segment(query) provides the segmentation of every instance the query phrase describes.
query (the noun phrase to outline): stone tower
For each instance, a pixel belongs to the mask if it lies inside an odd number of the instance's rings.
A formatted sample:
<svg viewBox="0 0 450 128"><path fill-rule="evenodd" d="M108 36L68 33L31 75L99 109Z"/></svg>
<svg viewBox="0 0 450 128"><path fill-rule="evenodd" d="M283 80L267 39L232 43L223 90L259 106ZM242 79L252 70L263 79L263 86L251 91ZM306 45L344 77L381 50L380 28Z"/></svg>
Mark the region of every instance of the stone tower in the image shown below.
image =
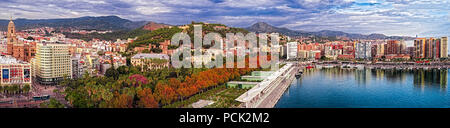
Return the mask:
<svg viewBox="0 0 450 128"><path fill-rule="evenodd" d="M9 55L13 55L13 45L17 43L16 33L15 28L14 22L12 21L12 17L8 25L7 38L7 54Z"/></svg>
<svg viewBox="0 0 450 128"><path fill-rule="evenodd" d="M25 60L25 57L24 44L22 41L18 41L16 32L15 25L11 17L11 19L8 25L7 40L7 54L10 55L11 55L17 59L21 60Z"/></svg>

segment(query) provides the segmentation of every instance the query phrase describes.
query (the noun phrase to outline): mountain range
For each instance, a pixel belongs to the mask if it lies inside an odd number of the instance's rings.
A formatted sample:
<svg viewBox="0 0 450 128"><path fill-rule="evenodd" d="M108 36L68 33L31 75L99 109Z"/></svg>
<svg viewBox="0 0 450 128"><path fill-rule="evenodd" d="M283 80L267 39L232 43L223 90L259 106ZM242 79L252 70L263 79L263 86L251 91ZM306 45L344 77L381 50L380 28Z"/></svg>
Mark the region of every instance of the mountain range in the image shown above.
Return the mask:
<svg viewBox="0 0 450 128"><path fill-rule="evenodd" d="M410 40L414 39L413 37L401 36L387 36L383 34L372 34L368 35L358 34L348 33L340 31L322 30L323 31L314 32L310 32L298 30L291 30L287 28L279 28L268 24L264 22L258 22L249 27L245 28L249 31L259 33L267 33L276 32L284 35L291 36L305 36L303 37L310 36L331 37L347 37L351 39L391 39L400 40L398 39Z"/></svg>
<svg viewBox="0 0 450 128"><path fill-rule="evenodd" d="M170 25L159 23L153 22L151 21L149 22L141 28L145 29L143 30L148 30L152 31L157 29L170 27L172 25Z"/></svg>
<svg viewBox="0 0 450 128"><path fill-rule="evenodd" d="M85 17L74 18L54 19L22 19L24 18L15 19L14 22L18 30L40 27L70 28L92 30L90 29L101 30L112 30L114 31L125 30L129 31L140 28L151 31L157 29L171 26L171 25L159 23L148 21L133 21L121 18L117 16L105 16L95 17L87 16ZM336 31L324 30L316 32L312 32L297 30L293 30L286 28L279 28L268 24L264 22L258 22L249 27L245 28L249 31L259 33L264 33L277 32L284 35L291 36L309 36L332 37L347 37L351 39L403 39L408 40L415 39L411 37L393 36L388 36L381 34L372 34L368 35L347 33L340 31ZM9 20L0 20L0 30L6 30Z"/></svg>
<svg viewBox="0 0 450 128"><path fill-rule="evenodd" d="M83 29L108 30L132 30L143 26L147 24L147 21L132 21L115 16L107 16L93 17L87 16L85 17L74 18L54 19L22 19L24 18L15 19L14 22L16 26L16 29L23 30L21 29L26 29L40 27L51 27L60 28L58 27L67 28ZM10 20L0 20L0 29L3 30L7 29L7 26Z"/></svg>

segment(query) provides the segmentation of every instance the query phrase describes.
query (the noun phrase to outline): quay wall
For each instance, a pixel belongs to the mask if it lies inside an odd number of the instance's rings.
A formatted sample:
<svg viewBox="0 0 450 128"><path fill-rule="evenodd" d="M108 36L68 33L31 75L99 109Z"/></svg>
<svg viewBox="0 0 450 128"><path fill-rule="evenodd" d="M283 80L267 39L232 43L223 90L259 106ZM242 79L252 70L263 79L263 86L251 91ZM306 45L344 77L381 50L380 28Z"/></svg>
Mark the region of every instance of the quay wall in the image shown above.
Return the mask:
<svg viewBox="0 0 450 128"><path fill-rule="evenodd" d="M281 97L286 89L290 86L291 82L295 79L295 74L299 71L299 67L297 64L291 63L287 64L282 68L277 71L267 78L251 89L236 99L237 101L241 102L241 103L240 107L245 108L271 108L275 106L275 105Z"/></svg>
<svg viewBox="0 0 450 128"><path fill-rule="evenodd" d="M316 68L343 67L356 68L362 66L365 68L372 69L450 69L450 65L442 64L443 65L435 64L315 64Z"/></svg>

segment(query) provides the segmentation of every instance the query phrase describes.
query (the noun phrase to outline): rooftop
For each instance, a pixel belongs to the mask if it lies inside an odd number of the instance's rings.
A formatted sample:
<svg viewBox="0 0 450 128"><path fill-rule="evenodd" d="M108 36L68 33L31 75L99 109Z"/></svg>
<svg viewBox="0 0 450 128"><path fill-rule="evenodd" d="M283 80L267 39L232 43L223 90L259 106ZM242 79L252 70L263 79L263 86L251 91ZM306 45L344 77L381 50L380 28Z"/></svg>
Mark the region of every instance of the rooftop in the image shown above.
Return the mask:
<svg viewBox="0 0 450 128"><path fill-rule="evenodd" d="M275 72L266 78L266 79L259 83L255 86L237 98L236 100L240 102L247 102L251 100L260 93L271 85L271 83L284 73L285 71L290 69L293 65L292 63L288 63L280 69Z"/></svg>
<svg viewBox="0 0 450 128"><path fill-rule="evenodd" d="M16 58L9 56L5 56L1 55L0 58L0 64L26 64L26 62L18 60Z"/></svg>
<svg viewBox="0 0 450 128"><path fill-rule="evenodd" d="M260 79L258 78L264 79L268 77L269 76L255 76L248 75L244 76L241 76L241 78L257 78Z"/></svg>
<svg viewBox="0 0 450 128"><path fill-rule="evenodd" d="M254 82L240 81L231 81L227 83L230 84L247 84L256 85L260 83L258 82Z"/></svg>
<svg viewBox="0 0 450 128"><path fill-rule="evenodd" d="M200 100L192 104L192 107L195 108L202 108L206 106L210 105L214 103L214 101L208 100Z"/></svg>
<svg viewBox="0 0 450 128"><path fill-rule="evenodd" d="M165 59L169 60L170 59L168 55L164 54L152 54L144 53L140 53L135 55L131 58L136 59Z"/></svg>

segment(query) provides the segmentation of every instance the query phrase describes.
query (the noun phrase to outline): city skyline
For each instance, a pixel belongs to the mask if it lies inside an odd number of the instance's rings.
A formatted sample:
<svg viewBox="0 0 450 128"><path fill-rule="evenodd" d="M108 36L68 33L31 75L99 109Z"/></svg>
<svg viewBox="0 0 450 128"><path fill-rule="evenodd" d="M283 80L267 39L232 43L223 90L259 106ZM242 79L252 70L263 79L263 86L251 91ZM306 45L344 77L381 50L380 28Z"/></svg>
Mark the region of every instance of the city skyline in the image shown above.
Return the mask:
<svg viewBox="0 0 450 128"><path fill-rule="evenodd" d="M221 23L236 27L247 27L256 22L266 22L280 27L284 27L295 30L313 31L328 30L344 31L350 33L359 33L364 34L379 33L388 35L430 37L445 36L449 36L450 20L449 11L450 7L449 0L437 0L433 1L425 0L419 0L415 1L409 0L309 0L287 1L246 0L237 2L232 0L195 0L191 2L185 2L173 0L167 1L135 1L135 2L124 0L100 1L75 1L71 0L49 1L42 1L30 2L26 0L10 1L9 0L0 2L1 10L0 16L4 19L9 19L10 15L16 18L39 19L70 18L88 16L95 16L116 15L123 18L135 21L145 20L171 24L186 24L192 21L199 21L215 23Z"/></svg>
<svg viewBox="0 0 450 128"><path fill-rule="evenodd" d="M406 102L399 104L394 100L388 104L379 104L386 98L397 97L384 93L386 88L379 88L376 95L361 96L360 93L349 95L353 97L385 97L381 100L362 99L366 102L343 101L341 105L324 101L324 107L388 107L392 106L407 107L420 107L426 105L433 107L446 107L448 100L436 95L429 95L422 97L408 92L412 89L423 89L423 86L438 86L440 90L434 90L436 94L447 90L448 72L450 61L448 57L448 37L430 38L416 38L412 46L408 46L404 38L356 39L345 37L290 36L273 32L254 34L244 29L218 24L195 22L186 25L174 26L164 25L131 29L113 32L110 27L104 30L97 28L97 24L122 24L113 21L121 20L127 23L136 23L116 17L109 17L105 20L96 21L93 17L85 18L83 25L79 25L75 19L58 20L69 24L61 27L42 25L16 32L16 23L12 19L8 21L6 36L0 39L0 75L0 107L39 108L238 108L279 108L293 105L300 108L309 106L298 106L284 96L287 91L314 76L312 72L319 71L328 72L332 69L339 69L331 72L339 74L346 72L355 74L343 79L329 79L325 81L349 81L350 91L364 87L369 84L388 85L404 84L397 81L368 81L372 79L389 79L398 74L393 72L409 73L406 81L411 83L402 90L389 88L403 94L413 94L401 96L420 99L429 98L439 103L438 105L424 102ZM280 29L266 24L257 28L263 29ZM334 83L325 82L320 84L333 88ZM341 99L324 93L315 93L326 97ZM262 43L259 39L270 37L270 42ZM326 78L330 75L326 74L316 78ZM22 24L25 20L18 20L17 25ZM209 33L216 33L213 39ZM340 90L336 95L343 95ZM228 38L221 38L224 34ZM199 41L199 36L204 41ZM207 97L200 99L195 97ZM345 104L356 104L351 106ZM301 96L306 98L311 96Z"/></svg>

